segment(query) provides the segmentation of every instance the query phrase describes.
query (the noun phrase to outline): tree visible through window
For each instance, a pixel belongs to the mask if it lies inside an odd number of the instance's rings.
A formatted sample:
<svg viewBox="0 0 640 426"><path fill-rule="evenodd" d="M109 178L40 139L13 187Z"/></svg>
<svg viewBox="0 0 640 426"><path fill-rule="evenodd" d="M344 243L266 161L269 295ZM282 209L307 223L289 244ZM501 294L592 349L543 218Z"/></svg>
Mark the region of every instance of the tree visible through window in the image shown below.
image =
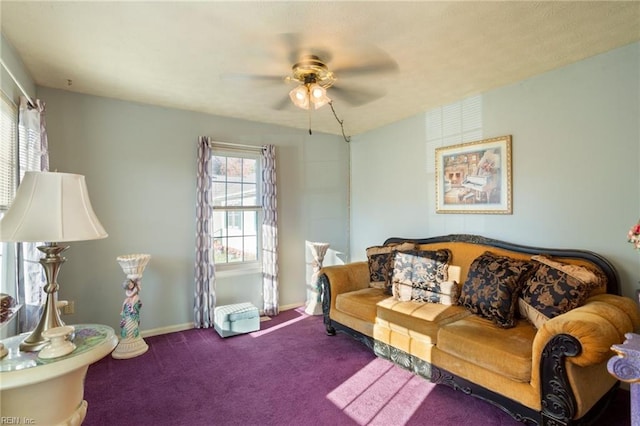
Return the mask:
<svg viewBox="0 0 640 426"><path fill-rule="evenodd" d="M213 244L216 264L254 263L258 261L259 245L258 225L261 212L260 179L260 164L259 157L254 153L235 153L228 155L219 152L215 152L211 159L212 175L213 209Z"/></svg>

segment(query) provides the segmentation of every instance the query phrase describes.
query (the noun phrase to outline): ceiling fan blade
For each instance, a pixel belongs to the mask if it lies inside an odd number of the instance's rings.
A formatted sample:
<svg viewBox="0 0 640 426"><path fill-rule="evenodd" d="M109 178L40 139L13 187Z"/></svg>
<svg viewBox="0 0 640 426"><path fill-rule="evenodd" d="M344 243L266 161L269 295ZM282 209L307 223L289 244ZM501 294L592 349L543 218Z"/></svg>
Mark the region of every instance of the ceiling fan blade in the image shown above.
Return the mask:
<svg viewBox="0 0 640 426"><path fill-rule="evenodd" d="M351 66L333 69L336 76L340 77L358 74L360 75L364 74L368 74L390 72L396 72L399 68L397 62L391 59L383 59L367 64Z"/></svg>
<svg viewBox="0 0 640 426"><path fill-rule="evenodd" d="M338 85L334 85L329 88L327 93L330 98L334 96L353 106L358 106L377 100L386 94L381 91L377 91L361 89L345 89Z"/></svg>
<svg viewBox="0 0 640 426"><path fill-rule="evenodd" d="M220 76L221 79L227 80L248 81L248 80L255 81L272 82L276 82L281 83L285 81L285 77L274 75L251 74L237 73L225 73Z"/></svg>
<svg viewBox="0 0 640 426"><path fill-rule="evenodd" d="M288 55L288 61L293 64L298 61L298 53L300 49L301 43L301 35L298 33L284 33L279 35L281 39Z"/></svg>
<svg viewBox="0 0 640 426"><path fill-rule="evenodd" d="M292 105L293 105L289 97L290 96L285 96L271 107L276 110L283 110L288 107Z"/></svg>
<svg viewBox="0 0 640 426"><path fill-rule="evenodd" d="M310 55L316 56L326 63L332 59L332 53L326 48L321 47L316 44L309 41L305 41L303 36L299 33L284 33L279 35L288 52L288 60L292 65L300 61L304 57Z"/></svg>

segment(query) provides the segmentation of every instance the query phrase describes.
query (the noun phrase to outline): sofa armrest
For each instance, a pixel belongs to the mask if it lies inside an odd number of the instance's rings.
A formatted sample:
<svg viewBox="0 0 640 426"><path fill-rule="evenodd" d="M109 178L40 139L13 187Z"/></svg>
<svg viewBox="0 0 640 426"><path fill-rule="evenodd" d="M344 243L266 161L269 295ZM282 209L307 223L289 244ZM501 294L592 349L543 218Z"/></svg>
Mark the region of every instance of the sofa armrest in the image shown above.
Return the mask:
<svg viewBox="0 0 640 426"><path fill-rule="evenodd" d="M539 329L534 339L532 350L532 369L531 386L541 389L541 412L543 417L563 424L574 417L578 412L582 413L588 392L584 395L578 390L572 389L572 384L578 379L574 375L582 376L586 375L600 364L606 369L606 362L612 355L611 346L624 340L624 334L633 329L637 313L624 309L627 303L622 296L615 296L607 302L601 298L590 298L586 304L549 320Z"/></svg>
<svg viewBox="0 0 640 426"><path fill-rule="evenodd" d="M320 274L326 275L330 285L332 297L342 293L358 290L369 287L369 273L368 264L365 260L360 262L355 262L342 265L335 265L322 268Z"/></svg>
<svg viewBox="0 0 640 426"><path fill-rule="evenodd" d="M335 265L322 268L319 273L320 286L322 287L322 304L325 327L328 335L336 334L331 324L330 312L335 309L337 295L366 288L369 286L369 274L368 263L367 261L349 263L344 265Z"/></svg>
<svg viewBox="0 0 640 426"><path fill-rule="evenodd" d="M535 369L535 361L539 360L546 345L553 337L562 334L574 337L581 347L578 354L569 358L568 361L583 367L600 363L611 357L611 345L624 341L624 335L634 330L633 321L628 314L613 304L598 300L589 299L586 304L549 320L539 329L534 340L532 354ZM618 298L622 296L613 296Z"/></svg>
<svg viewBox="0 0 640 426"><path fill-rule="evenodd" d="M599 294L588 299L587 303L598 301L604 302L614 306L623 311L631 320L634 332L640 331L640 312L636 303L632 298L611 294Z"/></svg>

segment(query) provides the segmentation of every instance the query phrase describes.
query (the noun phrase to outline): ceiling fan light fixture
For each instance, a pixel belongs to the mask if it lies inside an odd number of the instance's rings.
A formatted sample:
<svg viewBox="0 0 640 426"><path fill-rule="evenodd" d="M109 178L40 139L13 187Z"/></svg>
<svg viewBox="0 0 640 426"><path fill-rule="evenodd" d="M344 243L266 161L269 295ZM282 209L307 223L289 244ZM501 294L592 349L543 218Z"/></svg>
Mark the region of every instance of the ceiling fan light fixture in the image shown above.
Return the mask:
<svg viewBox="0 0 640 426"><path fill-rule="evenodd" d="M314 109L318 109L332 101L326 94L326 89L317 83L312 83L310 84L301 84L290 91L289 96L294 105L302 109L308 110L313 103Z"/></svg>
<svg viewBox="0 0 640 426"><path fill-rule="evenodd" d="M319 99L326 95L326 90L322 87L317 84L311 84L309 87L309 91L312 97L312 99Z"/></svg>
<svg viewBox="0 0 640 426"><path fill-rule="evenodd" d="M318 109L327 104L332 100L326 95L326 89L318 84L314 83L309 86L309 96L313 104L315 109Z"/></svg>
<svg viewBox="0 0 640 426"><path fill-rule="evenodd" d="M302 109L309 109L309 93L308 89L306 85L299 85L290 91L289 95L294 105Z"/></svg>

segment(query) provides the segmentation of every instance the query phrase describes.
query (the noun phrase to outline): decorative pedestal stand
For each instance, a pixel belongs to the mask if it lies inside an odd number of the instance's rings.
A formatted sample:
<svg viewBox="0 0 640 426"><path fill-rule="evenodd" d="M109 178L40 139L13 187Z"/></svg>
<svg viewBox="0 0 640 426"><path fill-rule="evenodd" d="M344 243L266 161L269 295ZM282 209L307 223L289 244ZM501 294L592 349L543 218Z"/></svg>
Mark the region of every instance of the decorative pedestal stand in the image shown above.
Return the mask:
<svg viewBox="0 0 640 426"><path fill-rule="evenodd" d="M112 357L116 359L126 359L135 357L144 353L148 350L148 346L139 333L140 309L142 305L139 296L142 274L151 256L147 254L133 254L116 257L123 271L127 275L127 279L123 284L126 296L122 306L120 326L120 339L118 345L112 353Z"/></svg>
<svg viewBox="0 0 640 426"><path fill-rule="evenodd" d="M625 334L626 339L622 345L613 345L611 349L617 353L618 355L610 359L607 365L609 373L619 380L630 383L631 415L631 426L640 426L640 335L632 333Z"/></svg>
<svg viewBox="0 0 640 426"><path fill-rule="evenodd" d="M310 315L322 315L322 290L318 278L318 274L322 266L323 261L330 244L326 243L311 242L307 242L307 246L310 250L313 257L312 268L313 266L313 273L308 284L308 294L305 312Z"/></svg>

